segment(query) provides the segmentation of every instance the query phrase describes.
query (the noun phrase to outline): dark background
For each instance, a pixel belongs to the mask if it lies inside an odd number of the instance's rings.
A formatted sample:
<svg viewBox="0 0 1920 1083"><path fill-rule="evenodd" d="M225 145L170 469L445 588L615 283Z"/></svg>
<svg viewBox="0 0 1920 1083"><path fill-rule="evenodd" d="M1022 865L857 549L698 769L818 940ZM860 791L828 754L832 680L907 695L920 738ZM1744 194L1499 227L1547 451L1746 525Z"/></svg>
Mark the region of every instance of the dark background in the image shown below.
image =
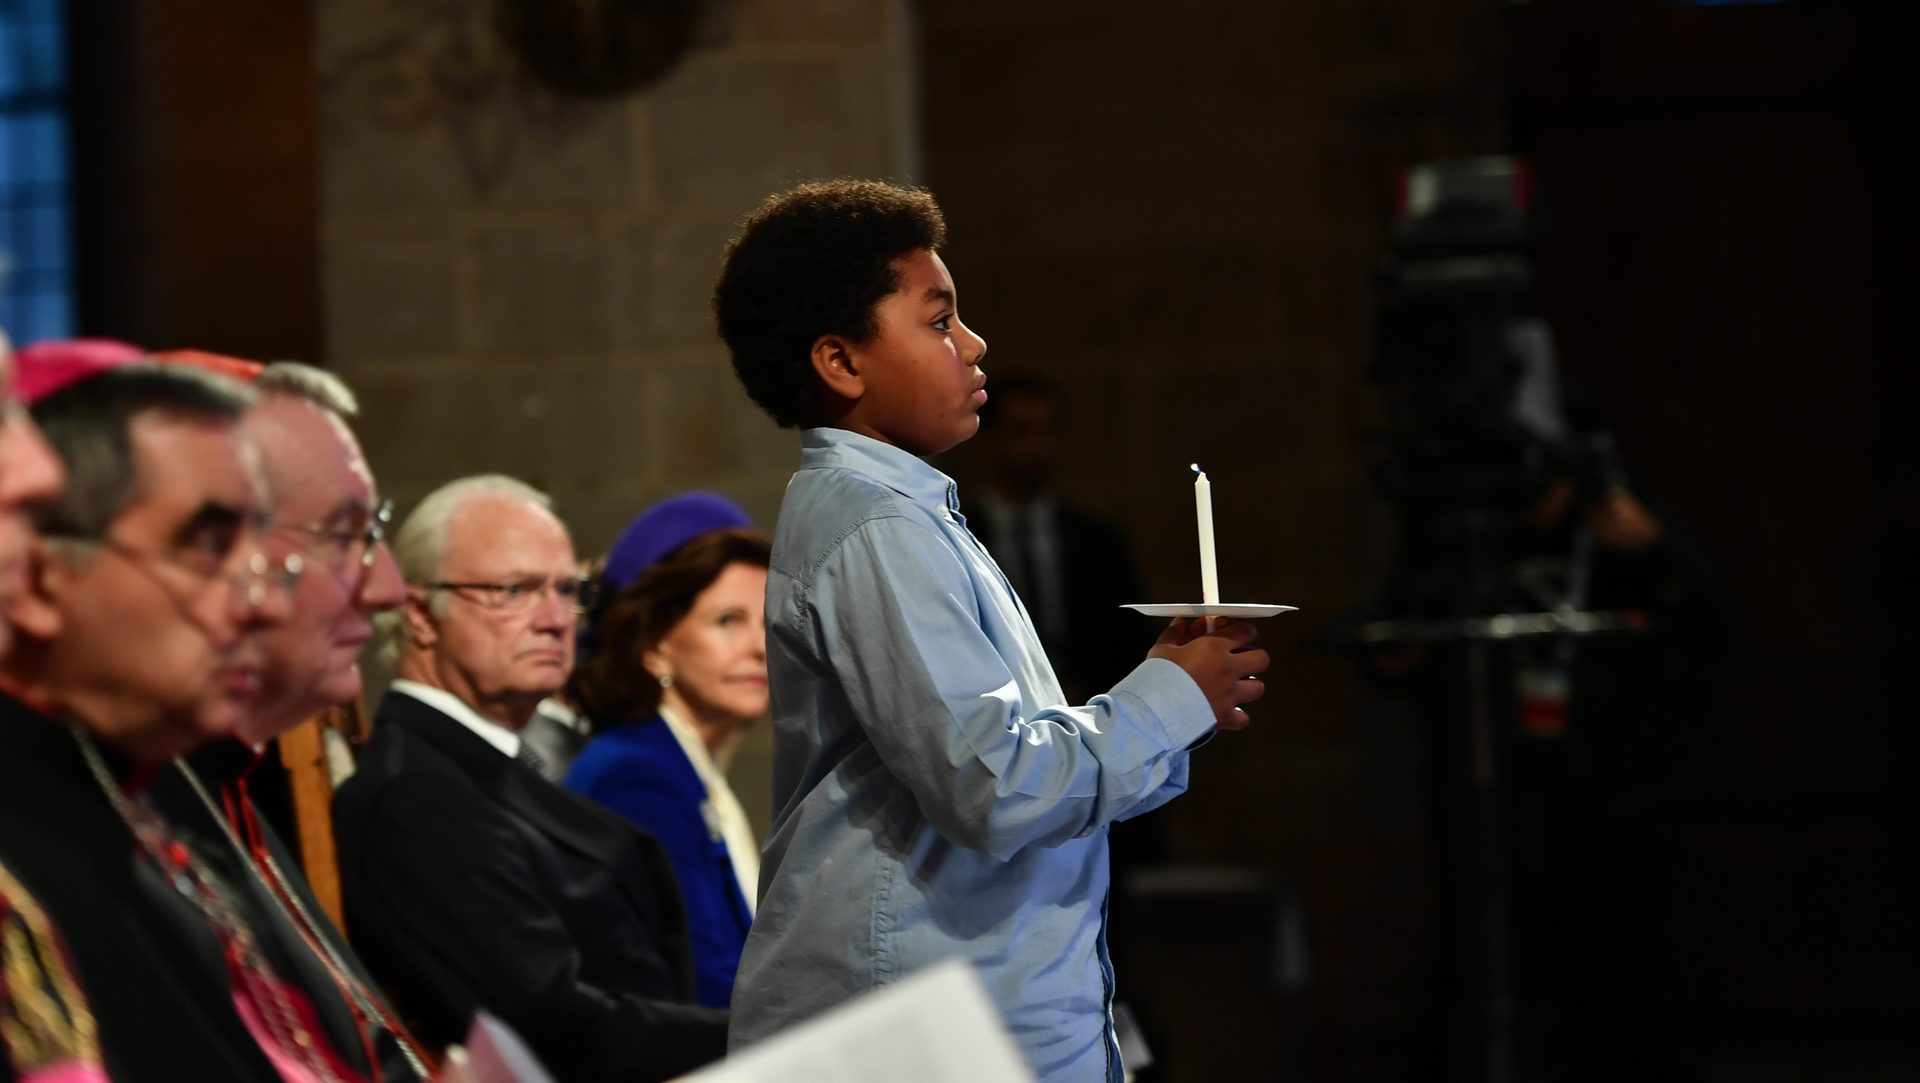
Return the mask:
<svg viewBox="0 0 1920 1083"><path fill-rule="evenodd" d="M1300 603L1323 616L1363 598L1383 568L1356 436L1373 419L1364 382L1370 263L1381 254L1394 170L1415 161L1511 149L1534 161L1548 224L1536 267L1565 368L1616 434L1635 484L1686 527L1729 605L1724 645L1700 715L1667 749L1686 785L1670 826L1682 856L1676 957L1645 981L1688 990L1681 1027L1716 1078L1892 1078L1920 1066L1897 990L1916 957L1904 868L1912 863L1911 730L1901 704L1902 616L1913 600L1913 381L1905 293L1918 234L1902 164L1916 149L1911 10L1897 4L1789 4L1730 8L1614 3L1282 5L1244 2L1171 13L1159 4L1123 5L1111 18L990 3L933 7L927 32L929 177L957 225L951 258L972 321L1011 364L1042 369L1079 395L1078 493L1144 522L1184 523L1183 487L1139 484L1168 459L1167 430L1185 434L1215 476L1227 594ZM1306 1078L1435 1078L1427 980L1452 933L1429 920L1437 864L1414 782L1433 748L1371 703L1341 660L1285 654L1306 620L1269 628L1282 653L1254 734L1205 752L1192 793L1170 809L1181 858L1286 871L1307 897L1316 972L1310 991L1282 995L1256 980L1261 924L1222 904L1212 928L1240 928L1244 940L1170 931L1146 992L1190 1015L1172 1074L1205 1079L1275 1062ZM1139 536L1149 570L1186 567L1187 534L1175 529Z"/></svg>
<svg viewBox="0 0 1920 1083"><path fill-rule="evenodd" d="M1360 436L1379 416L1363 368L1395 171L1417 161L1515 151L1534 161L1549 228L1536 266L1564 364L1617 435L1636 485L1685 524L1727 597L1727 636L1702 709L1668 753L1689 785L1670 829L1684 856L1680 940L1670 971L1645 976L1687 990L1681 1025L1713 1079L1897 1079L1919 1072L1906 993L1914 969L1911 709L1902 674L1914 589L1912 280L1919 236L1912 187L1917 102L1912 4L1848 2L1699 7L1651 2L1440 0L928 1L919 5L925 177L947 210L963 311L994 345L990 370L1042 372L1069 391L1066 491L1127 524L1153 598L1189 595L1191 503L1182 467L1199 457L1214 479L1224 593L1304 607L1266 630L1277 661L1254 731L1217 740L1197 758L1193 791L1163 814L1171 858L1284 885L1304 907L1313 963L1306 986L1286 992L1269 980L1270 914L1229 899L1193 922L1162 914L1121 990L1154 1018L1165 1078L1435 1079L1434 977L1453 931L1433 916L1437 854L1419 789L1434 745L1411 714L1379 704L1344 657L1300 651L1307 633L1369 595L1391 564L1391 517L1369 484ZM322 358L308 4L148 4L87 0L73 4L83 330L146 342L206 343L239 354Z"/></svg>

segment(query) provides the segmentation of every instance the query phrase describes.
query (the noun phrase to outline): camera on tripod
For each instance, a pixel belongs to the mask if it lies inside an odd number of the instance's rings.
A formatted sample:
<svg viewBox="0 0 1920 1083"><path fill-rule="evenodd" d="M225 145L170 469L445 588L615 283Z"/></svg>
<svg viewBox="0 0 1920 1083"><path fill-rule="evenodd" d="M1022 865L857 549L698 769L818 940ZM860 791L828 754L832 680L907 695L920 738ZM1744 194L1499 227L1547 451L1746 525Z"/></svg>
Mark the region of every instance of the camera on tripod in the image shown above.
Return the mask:
<svg viewBox="0 0 1920 1083"><path fill-rule="evenodd" d="M1568 423L1548 330L1533 308L1534 277L1528 254L1536 233L1532 177L1524 161L1510 156L1415 166L1402 179L1391 234L1391 249L1378 274L1379 297L1369 378L1380 388L1388 427L1379 437L1385 453L1375 463L1375 483L1400 514L1416 551L1446 545L1464 531L1483 532L1504 528L1523 518L1555 480L1569 480L1581 502L1597 499L1622 480L1611 436L1596 430L1578 431Z"/></svg>

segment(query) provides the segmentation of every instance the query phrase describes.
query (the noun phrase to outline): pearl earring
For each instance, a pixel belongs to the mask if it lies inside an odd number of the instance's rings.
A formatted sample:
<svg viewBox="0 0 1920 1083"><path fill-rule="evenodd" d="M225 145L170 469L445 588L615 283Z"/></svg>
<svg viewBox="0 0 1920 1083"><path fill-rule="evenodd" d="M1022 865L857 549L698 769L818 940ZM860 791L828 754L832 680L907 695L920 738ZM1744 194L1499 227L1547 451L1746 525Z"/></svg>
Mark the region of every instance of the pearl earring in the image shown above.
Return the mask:
<svg viewBox="0 0 1920 1083"><path fill-rule="evenodd" d="M658 677L659 686L664 690L672 687L673 683L673 677L669 674L663 674Z"/></svg>

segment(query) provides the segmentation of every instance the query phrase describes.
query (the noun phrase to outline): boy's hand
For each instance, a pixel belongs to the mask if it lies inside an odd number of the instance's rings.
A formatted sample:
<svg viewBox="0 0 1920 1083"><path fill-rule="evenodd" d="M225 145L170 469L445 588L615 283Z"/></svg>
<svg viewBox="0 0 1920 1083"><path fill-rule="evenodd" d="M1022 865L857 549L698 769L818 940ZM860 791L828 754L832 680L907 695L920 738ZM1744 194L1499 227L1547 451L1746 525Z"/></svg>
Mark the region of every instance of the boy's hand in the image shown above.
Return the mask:
<svg viewBox="0 0 1920 1083"><path fill-rule="evenodd" d="M1264 693L1264 684L1254 676L1266 670L1271 662L1267 651L1246 649L1257 634L1251 623L1221 623L1207 632L1205 619L1174 619L1149 653L1149 657L1170 660L1186 671L1203 692L1214 712L1218 729L1235 730L1246 728L1250 720L1241 705L1259 699Z"/></svg>

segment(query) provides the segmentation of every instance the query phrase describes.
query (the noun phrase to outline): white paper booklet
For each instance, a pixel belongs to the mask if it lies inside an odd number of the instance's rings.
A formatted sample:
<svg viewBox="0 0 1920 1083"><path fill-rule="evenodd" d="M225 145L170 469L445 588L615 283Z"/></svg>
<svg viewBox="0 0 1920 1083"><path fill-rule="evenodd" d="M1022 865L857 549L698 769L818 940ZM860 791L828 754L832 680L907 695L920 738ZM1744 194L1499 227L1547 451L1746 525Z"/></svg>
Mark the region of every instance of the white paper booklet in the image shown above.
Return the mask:
<svg viewBox="0 0 1920 1083"><path fill-rule="evenodd" d="M483 1010L476 1014L464 1046L450 1047L441 1078L442 1083L554 1083L552 1079L518 1034L505 1024Z"/></svg>
<svg viewBox="0 0 1920 1083"><path fill-rule="evenodd" d="M969 963L951 958L877 992L870 993L686 1077L682 1083L900 1083L1032 1083L1034 1077Z"/></svg>

